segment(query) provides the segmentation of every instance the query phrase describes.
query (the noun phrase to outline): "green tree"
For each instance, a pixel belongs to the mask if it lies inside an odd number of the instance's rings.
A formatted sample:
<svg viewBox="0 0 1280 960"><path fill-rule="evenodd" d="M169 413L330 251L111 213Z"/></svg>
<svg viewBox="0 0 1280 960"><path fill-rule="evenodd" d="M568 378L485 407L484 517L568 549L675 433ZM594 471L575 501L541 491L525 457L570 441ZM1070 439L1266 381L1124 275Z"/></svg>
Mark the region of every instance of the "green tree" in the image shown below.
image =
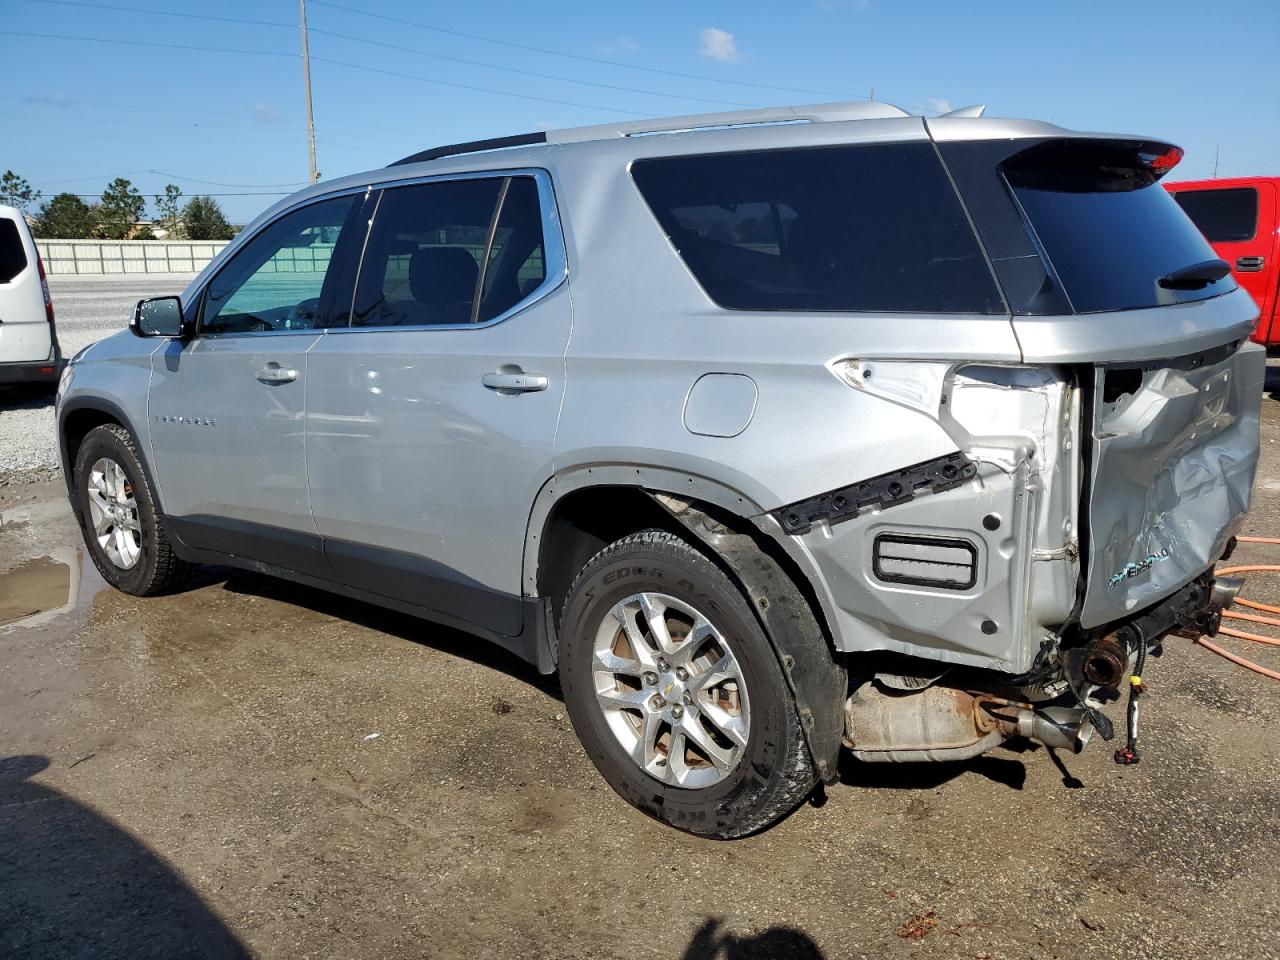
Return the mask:
<svg viewBox="0 0 1280 960"><path fill-rule="evenodd" d="M27 180L11 170L6 170L0 178L0 203L15 207L26 213L29 207L38 202L42 195L39 191L34 190Z"/></svg>
<svg viewBox="0 0 1280 960"><path fill-rule="evenodd" d="M95 233L96 222L91 208L79 197L70 193L60 193L42 205L38 214L35 232L40 238L55 239L87 239Z"/></svg>
<svg viewBox="0 0 1280 960"><path fill-rule="evenodd" d="M183 218L187 238L195 240L230 240L236 231L226 219L219 205L211 196L196 196L189 201L184 209Z"/></svg>
<svg viewBox="0 0 1280 960"><path fill-rule="evenodd" d="M156 196L155 204L161 227L165 229L167 239L181 239L183 235L183 227L182 212L180 202L182 195L181 189L173 184L167 184L164 189L164 194Z"/></svg>
<svg viewBox="0 0 1280 960"><path fill-rule="evenodd" d="M124 239L128 237L136 222L141 219L145 210L145 200L137 189L127 179L118 177L110 183L101 198L101 217L98 231L101 236L108 239Z"/></svg>

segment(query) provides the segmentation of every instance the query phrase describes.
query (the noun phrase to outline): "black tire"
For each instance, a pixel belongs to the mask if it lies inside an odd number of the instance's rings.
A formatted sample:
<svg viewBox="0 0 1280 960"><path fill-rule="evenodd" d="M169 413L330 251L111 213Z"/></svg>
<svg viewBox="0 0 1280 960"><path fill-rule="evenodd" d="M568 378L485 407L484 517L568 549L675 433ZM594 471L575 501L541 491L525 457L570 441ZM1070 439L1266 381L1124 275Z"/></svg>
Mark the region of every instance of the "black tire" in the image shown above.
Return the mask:
<svg viewBox="0 0 1280 960"><path fill-rule="evenodd" d="M164 517L159 511L135 442L128 430L113 422L93 428L83 439L75 459L73 488L85 542L95 565L107 582L120 591L137 596L149 596L171 591L187 580L197 567L178 558L165 531ZM93 465L104 457L115 461L122 468L137 506L140 554L135 564L126 570L116 565L103 549L94 533L89 498L90 471Z"/></svg>
<svg viewBox="0 0 1280 960"><path fill-rule="evenodd" d="M686 832L717 839L737 838L762 830L787 815L811 793L817 779L793 700L774 649L743 594L719 566L680 537L662 530L645 530L612 543L587 562L568 590L561 617L559 674L569 715L584 748L603 777L621 796L644 813ZM597 702L592 677L594 640L603 621L616 604L644 590L661 593L688 604L704 614L731 643L749 695L750 725L738 764L720 782L696 790L668 784L645 772L628 754L610 728Z"/></svg>

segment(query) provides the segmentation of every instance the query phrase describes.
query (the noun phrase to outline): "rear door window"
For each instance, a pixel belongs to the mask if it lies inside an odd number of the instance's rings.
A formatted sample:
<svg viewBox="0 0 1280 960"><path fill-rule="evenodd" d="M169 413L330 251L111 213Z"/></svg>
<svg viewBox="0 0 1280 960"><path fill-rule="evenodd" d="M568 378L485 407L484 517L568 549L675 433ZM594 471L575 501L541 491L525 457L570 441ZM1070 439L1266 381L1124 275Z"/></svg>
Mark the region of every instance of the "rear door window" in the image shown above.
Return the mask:
<svg viewBox="0 0 1280 960"><path fill-rule="evenodd" d="M351 325L369 327L455 325L490 321L510 309L541 285L545 277L541 218L537 184L531 176L515 176L435 182L386 189L380 198L360 270Z"/></svg>
<svg viewBox="0 0 1280 960"><path fill-rule="evenodd" d="M731 309L859 312L1004 313L1004 307L976 238L937 155L928 142L792 149L651 159L633 162L633 178L665 233L702 288L717 304Z"/></svg>
<svg viewBox="0 0 1280 960"><path fill-rule="evenodd" d="M15 222L4 218L0 218L0 283L9 283L25 269L28 263L21 235Z"/></svg>
<svg viewBox="0 0 1280 960"><path fill-rule="evenodd" d="M1206 190L1180 190L1173 193L1174 199L1209 242L1242 242L1252 240L1256 232L1258 216L1258 194L1255 188L1230 188Z"/></svg>
<svg viewBox="0 0 1280 960"><path fill-rule="evenodd" d="M1236 289L1230 275L1192 289L1175 289L1160 282L1175 272L1218 256L1158 180L1161 168L1152 162L1168 146L1083 140L1046 142L1010 158L1002 170L1038 243L1054 269L1075 312L1080 313L1143 308L1212 297Z"/></svg>

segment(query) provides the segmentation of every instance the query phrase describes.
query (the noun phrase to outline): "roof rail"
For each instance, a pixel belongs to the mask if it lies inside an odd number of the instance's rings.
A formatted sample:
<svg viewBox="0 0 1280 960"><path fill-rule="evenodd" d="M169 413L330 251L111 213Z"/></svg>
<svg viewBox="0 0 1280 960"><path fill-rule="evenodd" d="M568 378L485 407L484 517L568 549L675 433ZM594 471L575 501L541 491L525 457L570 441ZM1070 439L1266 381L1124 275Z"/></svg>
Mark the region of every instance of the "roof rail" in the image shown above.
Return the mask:
<svg viewBox="0 0 1280 960"><path fill-rule="evenodd" d="M909 113L895 106L879 101L861 100L798 106L769 107L746 110L719 112L568 128L547 132L547 143L563 143L734 126L796 122L825 122L910 117Z"/></svg>
<svg viewBox="0 0 1280 960"><path fill-rule="evenodd" d="M473 153L519 146L541 144L547 142L547 135L544 131L466 142L442 146L422 151L393 162L391 166L423 162L454 155Z"/></svg>
<svg viewBox="0 0 1280 960"><path fill-rule="evenodd" d="M572 143L632 136L738 126L801 122L826 122L910 117L909 113L895 106L879 101L838 102L801 106L768 107L755 109L700 114L568 128L446 145L419 152L394 162L391 166L429 161L449 156L544 143Z"/></svg>

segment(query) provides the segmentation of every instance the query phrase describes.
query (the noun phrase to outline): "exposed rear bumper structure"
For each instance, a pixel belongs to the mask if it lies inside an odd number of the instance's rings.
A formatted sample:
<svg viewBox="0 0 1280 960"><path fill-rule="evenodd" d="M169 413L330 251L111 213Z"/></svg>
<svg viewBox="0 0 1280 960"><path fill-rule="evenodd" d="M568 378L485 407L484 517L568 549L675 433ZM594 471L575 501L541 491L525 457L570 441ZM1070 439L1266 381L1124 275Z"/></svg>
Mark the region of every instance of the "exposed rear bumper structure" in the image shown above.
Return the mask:
<svg viewBox="0 0 1280 960"><path fill-rule="evenodd" d="M844 742L858 759L871 762L961 761L980 754L1016 735L1037 741L1047 746L1079 752L1097 731L1106 741L1114 738L1113 726L1099 710L1104 703L1118 699L1119 690L1148 652L1159 652L1163 638L1172 633L1191 636L1216 634L1222 611L1233 602L1241 582L1235 578L1216 578L1207 572L1169 597L1128 620L1111 624L1086 644L1063 651L1062 680L1038 687L1041 698L1000 694L963 686L965 678L944 676L922 690L905 677L881 674L855 691L846 700Z"/></svg>

